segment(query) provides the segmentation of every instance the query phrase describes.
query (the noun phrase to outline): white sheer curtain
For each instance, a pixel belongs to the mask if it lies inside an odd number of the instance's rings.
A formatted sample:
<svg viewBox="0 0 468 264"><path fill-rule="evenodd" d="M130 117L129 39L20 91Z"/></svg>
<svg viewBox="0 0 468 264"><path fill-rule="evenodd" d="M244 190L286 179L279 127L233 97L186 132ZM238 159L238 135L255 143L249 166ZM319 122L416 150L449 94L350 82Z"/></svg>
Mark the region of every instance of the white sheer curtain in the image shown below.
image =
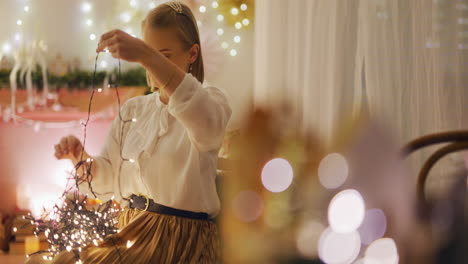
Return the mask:
<svg viewBox="0 0 468 264"><path fill-rule="evenodd" d="M366 109L372 116L385 121L395 138L404 143L418 136L443 130L468 128L468 0L319 0L256 0L255 85L254 100L257 105L274 105L281 99L285 99L292 104L291 120L301 120L293 124L304 130L312 129L328 140L334 132L350 114ZM416 154L419 163L428 153Z"/></svg>
<svg viewBox="0 0 468 264"><path fill-rule="evenodd" d="M352 112L355 103L354 94L355 87L357 34L357 1L327 0L323 1L301 0L290 1L280 0L256 0L255 40L255 66L254 99L257 106L268 105L278 107L278 102L285 101L291 103L287 118L292 122L288 125L293 129L312 130L321 134L325 138L330 139L331 133L341 114Z"/></svg>

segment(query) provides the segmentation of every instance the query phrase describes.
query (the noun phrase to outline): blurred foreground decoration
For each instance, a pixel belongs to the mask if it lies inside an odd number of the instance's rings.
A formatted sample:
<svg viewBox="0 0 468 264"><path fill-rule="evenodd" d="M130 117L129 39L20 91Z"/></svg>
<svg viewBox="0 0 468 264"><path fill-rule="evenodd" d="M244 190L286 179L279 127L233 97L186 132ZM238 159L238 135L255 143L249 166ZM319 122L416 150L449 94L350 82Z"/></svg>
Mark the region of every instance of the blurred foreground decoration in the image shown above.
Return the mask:
<svg viewBox="0 0 468 264"><path fill-rule="evenodd" d="M431 171L440 160L448 155L459 152L468 150L468 131L463 130L461 131L450 131L427 135L416 139L410 142L405 146L404 151L405 155L409 155L424 148L436 145L439 147L426 161L419 171L417 186L417 200L420 225L425 228L426 236L430 242L429 245L433 250L429 254L428 258L433 259L433 263L465 263L468 259L468 218L467 214L468 210L467 180L468 174L468 165L467 161L461 162L461 166L454 169L455 173L451 173L443 176L451 178L449 181L453 183L447 192L441 197L434 198L427 195L427 183L430 176L434 177ZM415 253L412 259L418 259ZM441 148L439 144L445 144Z"/></svg>
<svg viewBox="0 0 468 264"><path fill-rule="evenodd" d="M430 219L417 218L418 201L416 194L416 184L410 174L406 158L402 153L401 143L394 142L382 122L377 123L364 117L353 120L347 128L339 131L329 147L325 147L321 140L312 133L302 134L280 123L281 117L269 110L256 109L249 117L236 141L231 144L230 165L222 180L222 201L224 205L221 213L224 250L223 254L225 263L431 263L442 263L435 260L442 245L440 238L430 234L434 230Z"/></svg>

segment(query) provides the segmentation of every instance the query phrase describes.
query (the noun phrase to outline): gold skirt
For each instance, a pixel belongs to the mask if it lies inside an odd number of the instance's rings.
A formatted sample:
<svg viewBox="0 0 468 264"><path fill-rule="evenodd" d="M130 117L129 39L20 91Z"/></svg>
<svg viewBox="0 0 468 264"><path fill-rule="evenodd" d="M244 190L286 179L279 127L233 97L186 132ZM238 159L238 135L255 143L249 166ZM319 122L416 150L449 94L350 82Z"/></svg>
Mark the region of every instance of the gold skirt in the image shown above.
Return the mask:
<svg viewBox="0 0 468 264"><path fill-rule="evenodd" d="M133 264L160 263L220 263L220 249L218 232L216 224L212 221L192 219L126 208L118 217L118 226L120 232L107 238L98 246L91 246L83 249L80 255L82 263L114 264L125 263ZM65 264L76 264L74 253L64 251L55 257L52 263Z"/></svg>

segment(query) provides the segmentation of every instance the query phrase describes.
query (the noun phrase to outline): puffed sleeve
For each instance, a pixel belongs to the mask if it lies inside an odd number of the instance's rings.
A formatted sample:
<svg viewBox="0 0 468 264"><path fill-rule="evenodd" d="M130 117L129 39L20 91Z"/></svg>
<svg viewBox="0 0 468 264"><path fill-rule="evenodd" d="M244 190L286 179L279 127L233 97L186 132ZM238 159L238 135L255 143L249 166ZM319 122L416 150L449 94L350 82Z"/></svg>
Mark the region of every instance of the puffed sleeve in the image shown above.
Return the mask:
<svg viewBox="0 0 468 264"><path fill-rule="evenodd" d="M169 113L177 119L185 128L191 141L200 152L206 152L219 149L223 141L224 133L232 112L225 94L220 90L214 87L204 88L198 80L190 74L186 74L183 80L173 93L170 98L168 106Z"/></svg>

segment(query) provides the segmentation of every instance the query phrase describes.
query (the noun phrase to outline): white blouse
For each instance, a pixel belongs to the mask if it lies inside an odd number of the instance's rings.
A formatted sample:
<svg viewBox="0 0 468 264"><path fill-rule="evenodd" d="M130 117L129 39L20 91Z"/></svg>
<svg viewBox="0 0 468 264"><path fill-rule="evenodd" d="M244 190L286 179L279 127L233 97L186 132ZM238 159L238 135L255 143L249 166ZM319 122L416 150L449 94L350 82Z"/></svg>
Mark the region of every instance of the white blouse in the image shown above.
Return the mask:
<svg viewBox="0 0 468 264"><path fill-rule="evenodd" d="M122 143L122 157L130 161L121 161L119 140L121 128L123 124L117 116L113 122L101 155L94 159L97 169L92 184L94 191L101 193L112 192L118 198L140 193L147 195L157 203L179 209L208 213L212 218L218 214L220 207L220 203L215 184L217 161L217 155L222 143L226 127L231 115L231 110L226 97L219 89L212 87L204 88L200 82L190 74L186 74L182 82L171 96L168 105L161 103L158 93L132 98L125 103L121 110L122 120L130 120L135 118L136 122L127 123L123 132ZM120 180L117 174L121 165Z"/></svg>

